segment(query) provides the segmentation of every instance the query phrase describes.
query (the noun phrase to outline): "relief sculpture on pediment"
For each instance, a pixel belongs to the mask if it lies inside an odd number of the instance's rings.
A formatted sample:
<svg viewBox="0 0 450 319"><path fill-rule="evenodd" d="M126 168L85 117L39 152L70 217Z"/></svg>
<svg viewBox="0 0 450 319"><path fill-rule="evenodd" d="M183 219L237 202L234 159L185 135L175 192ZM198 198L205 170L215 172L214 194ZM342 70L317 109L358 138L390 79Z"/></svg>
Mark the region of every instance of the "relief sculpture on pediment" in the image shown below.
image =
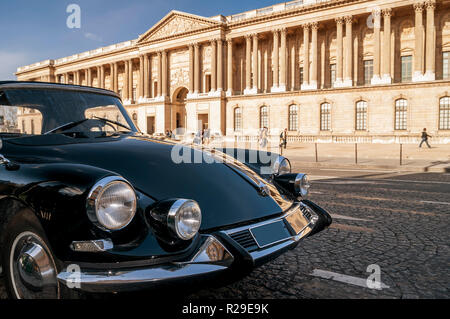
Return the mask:
<svg viewBox="0 0 450 319"><path fill-rule="evenodd" d="M149 39L155 39L167 37L174 35L201 29L204 28L209 27L210 25L193 20L180 17L175 17L169 21L155 32L151 35Z"/></svg>

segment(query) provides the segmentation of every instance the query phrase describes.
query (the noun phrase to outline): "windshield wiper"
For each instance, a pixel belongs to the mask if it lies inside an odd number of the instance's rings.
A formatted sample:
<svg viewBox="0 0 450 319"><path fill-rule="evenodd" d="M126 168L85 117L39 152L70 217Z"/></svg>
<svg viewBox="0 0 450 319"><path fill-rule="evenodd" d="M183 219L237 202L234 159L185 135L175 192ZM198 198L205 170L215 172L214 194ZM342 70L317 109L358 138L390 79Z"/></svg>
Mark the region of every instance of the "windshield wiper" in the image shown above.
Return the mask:
<svg viewBox="0 0 450 319"><path fill-rule="evenodd" d="M132 130L127 126L123 124L122 124L119 122L104 118L95 116L93 116L94 118L107 122L117 125L126 129L130 131Z"/></svg>
<svg viewBox="0 0 450 319"><path fill-rule="evenodd" d="M44 135L61 132L76 126L90 119L84 119L82 120L76 121L67 123L61 126L55 128L43 134Z"/></svg>

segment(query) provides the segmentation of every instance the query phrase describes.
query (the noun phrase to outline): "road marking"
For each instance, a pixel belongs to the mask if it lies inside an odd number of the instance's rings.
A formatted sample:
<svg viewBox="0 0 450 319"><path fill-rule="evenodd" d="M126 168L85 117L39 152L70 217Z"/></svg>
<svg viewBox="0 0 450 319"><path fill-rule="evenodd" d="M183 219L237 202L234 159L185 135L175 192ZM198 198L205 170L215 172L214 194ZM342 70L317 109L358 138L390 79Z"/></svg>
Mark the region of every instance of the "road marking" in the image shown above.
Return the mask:
<svg viewBox="0 0 450 319"><path fill-rule="evenodd" d="M423 203L437 204L450 205L450 204L449 202L445 202L431 201L420 201Z"/></svg>
<svg viewBox="0 0 450 319"><path fill-rule="evenodd" d="M324 194L322 192L316 191L311 191L308 193L313 194Z"/></svg>
<svg viewBox="0 0 450 319"><path fill-rule="evenodd" d="M380 212L386 212L403 213L416 215L433 216L437 216L437 214L428 212L416 211L404 209L396 209L384 207L377 207L364 205L344 203L333 202L332 205L340 206L344 206L346 208L350 207L359 209L360 210L364 210L371 211L375 210L379 213Z"/></svg>
<svg viewBox="0 0 450 319"><path fill-rule="evenodd" d="M330 226L330 228L332 228L345 231L362 232L366 232L371 233L375 232L375 230L370 228L357 226L349 225L345 224L333 223Z"/></svg>
<svg viewBox="0 0 450 319"><path fill-rule="evenodd" d="M328 279L344 283L358 286L366 288L370 288L367 285L367 279L337 273L318 269L314 269L312 273L310 275L317 277L323 278L324 279ZM386 289L391 288L384 283L380 283L380 289Z"/></svg>
<svg viewBox="0 0 450 319"><path fill-rule="evenodd" d="M341 171L358 172L369 172L386 173L401 173L396 171L378 170L360 169L332 169L330 168L328 169L323 168L318 170L331 171Z"/></svg>
<svg viewBox="0 0 450 319"><path fill-rule="evenodd" d="M320 181L321 183L340 184L372 184L376 183L381 184L388 184L385 182L393 182L421 184L443 184L450 185L450 182L432 181L415 181L409 180L387 179L374 179L356 178L334 177L329 177L321 176L316 180L323 179L334 179L331 181Z"/></svg>
<svg viewBox="0 0 450 319"><path fill-rule="evenodd" d="M366 219L358 218L347 216L336 214L330 214L333 219L340 219L356 221L365 221L369 222L371 220Z"/></svg>

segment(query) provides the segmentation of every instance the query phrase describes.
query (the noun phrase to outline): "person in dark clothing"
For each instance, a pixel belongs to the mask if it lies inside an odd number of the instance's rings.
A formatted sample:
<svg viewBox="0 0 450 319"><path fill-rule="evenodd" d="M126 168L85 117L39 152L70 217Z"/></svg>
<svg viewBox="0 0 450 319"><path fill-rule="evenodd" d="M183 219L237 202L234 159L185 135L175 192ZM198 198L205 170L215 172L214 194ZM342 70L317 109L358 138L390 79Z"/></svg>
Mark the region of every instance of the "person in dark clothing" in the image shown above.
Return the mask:
<svg viewBox="0 0 450 319"><path fill-rule="evenodd" d="M431 147L428 142L428 137L432 137L426 132L426 128L424 128L421 135L422 140L421 141L419 145L419 148L421 148L422 144L425 142L428 147L428 148L432 148Z"/></svg>
<svg viewBox="0 0 450 319"><path fill-rule="evenodd" d="M285 150L287 146L287 128L285 128L284 131L281 132L280 137L280 147L282 147L283 147L283 145Z"/></svg>

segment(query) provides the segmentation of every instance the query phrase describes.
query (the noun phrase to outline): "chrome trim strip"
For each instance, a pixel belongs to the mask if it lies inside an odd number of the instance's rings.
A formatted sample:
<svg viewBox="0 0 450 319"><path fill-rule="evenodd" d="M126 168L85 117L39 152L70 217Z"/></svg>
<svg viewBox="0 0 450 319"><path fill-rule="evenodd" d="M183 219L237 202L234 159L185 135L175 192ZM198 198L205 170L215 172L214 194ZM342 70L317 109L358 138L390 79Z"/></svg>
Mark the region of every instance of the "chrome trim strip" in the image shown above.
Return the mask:
<svg viewBox="0 0 450 319"><path fill-rule="evenodd" d="M57 275L58 281L69 287L74 287L78 282L80 290L91 292L108 292L131 291L136 290L154 285L158 283L173 280L183 280L194 276L207 274L226 270L235 261L232 255L218 239L211 235L202 236L204 241L197 253L186 262L169 263L146 268L137 268L106 270L98 270L83 269L78 273L71 272L65 269ZM215 260L208 249L212 247L222 249L223 253L220 259Z"/></svg>

